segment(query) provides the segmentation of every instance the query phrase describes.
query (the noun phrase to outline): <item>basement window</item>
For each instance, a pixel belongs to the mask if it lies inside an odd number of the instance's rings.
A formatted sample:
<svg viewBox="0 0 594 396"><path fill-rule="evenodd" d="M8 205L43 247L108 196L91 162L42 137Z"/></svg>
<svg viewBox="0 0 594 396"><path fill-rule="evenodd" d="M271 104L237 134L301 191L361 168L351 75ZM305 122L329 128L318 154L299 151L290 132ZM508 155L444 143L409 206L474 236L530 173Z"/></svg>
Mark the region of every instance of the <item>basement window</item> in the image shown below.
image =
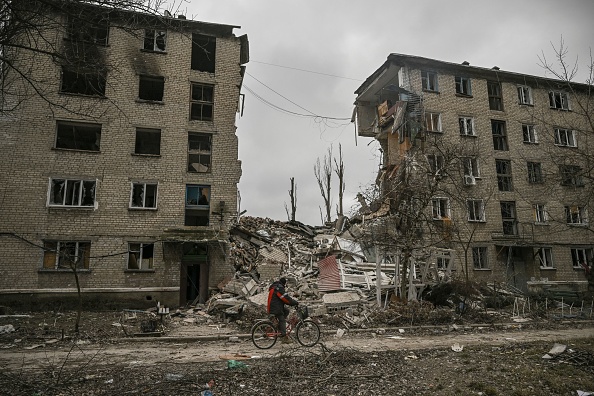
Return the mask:
<svg viewBox="0 0 594 396"><path fill-rule="evenodd" d="M55 207L95 207L96 180L65 179L52 178L50 182L48 202L48 206Z"/></svg>
<svg viewBox="0 0 594 396"><path fill-rule="evenodd" d="M157 183L131 182L131 192L130 203L129 207L132 209L157 209L157 193L158 187Z"/></svg>
<svg viewBox="0 0 594 396"><path fill-rule="evenodd" d="M163 101L164 91L164 77L144 76L141 75L139 81L139 99L144 100L152 101L156 101L160 102Z"/></svg>
<svg viewBox="0 0 594 396"><path fill-rule="evenodd" d="M60 92L64 93L94 96L105 96L106 80L105 75L99 72L78 72L65 67L62 67L62 79L60 88Z"/></svg>
<svg viewBox="0 0 594 396"><path fill-rule="evenodd" d="M161 129L136 128L135 154L146 155L160 155L160 151Z"/></svg>
<svg viewBox="0 0 594 396"><path fill-rule="evenodd" d="M145 50L159 52L164 52L166 49L166 41L167 33L165 30L161 30L145 29L145 32L143 44L143 49Z"/></svg>
<svg viewBox="0 0 594 396"><path fill-rule="evenodd" d="M128 263L127 270L143 270L148 271L153 270L154 256L154 243L129 243L129 248Z"/></svg>
<svg viewBox="0 0 594 396"><path fill-rule="evenodd" d="M210 204L210 186L200 185L187 185L186 188L185 217L185 226L209 226Z"/></svg>
<svg viewBox="0 0 594 396"><path fill-rule="evenodd" d="M196 133L189 132L188 137L188 172L203 173L211 172L211 163L212 137L210 134Z"/></svg>
<svg viewBox="0 0 594 396"><path fill-rule="evenodd" d="M91 243L87 241L80 242L76 241L45 241L44 244L43 269L48 270L60 270L89 269L90 255L90 247Z"/></svg>
<svg viewBox="0 0 594 396"><path fill-rule="evenodd" d="M58 121L57 124L57 128L55 148L60 149L67 149L89 151L99 151L100 149L101 134L102 126L99 124L74 122Z"/></svg>
<svg viewBox="0 0 594 396"><path fill-rule="evenodd" d="M214 37L194 33L192 36L192 46L191 65L191 69L205 72L214 73L215 71L216 38Z"/></svg>
<svg viewBox="0 0 594 396"><path fill-rule="evenodd" d="M191 85L190 120L213 121L214 92L214 86L195 83Z"/></svg>

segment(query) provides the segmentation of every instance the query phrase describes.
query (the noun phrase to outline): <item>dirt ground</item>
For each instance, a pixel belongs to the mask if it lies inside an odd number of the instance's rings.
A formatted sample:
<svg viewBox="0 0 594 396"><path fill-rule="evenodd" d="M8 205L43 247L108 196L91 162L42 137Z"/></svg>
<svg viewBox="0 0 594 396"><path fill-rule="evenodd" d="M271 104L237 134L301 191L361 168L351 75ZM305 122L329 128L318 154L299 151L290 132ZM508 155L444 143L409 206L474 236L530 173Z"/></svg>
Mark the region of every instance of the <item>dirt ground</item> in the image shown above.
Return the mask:
<svg viewBox="0 0 594 396"><path fill-rule="evenodd" d="M131 322L122 320L122 312L84 313L79 336L73 337L71 330L74 312L58 313L47 312L13 316L0 316L0 329L11 323L15 330L0 335L0 395L199 395L203 384L214 378L213 395L263 395L272 394L307 395L494 395L578 395L577 390L594 392L594 322L587 320L535 320L494 324L446 324L438 326L392 326L352 329L337 338L337 328L333 323L322 324L323 336L320 344L312 348L303 348L295 344L276 345L270 350L257 350L246 336L246 323L207 323L187 325L182 319L168 318L164 323L166 331L161 338L132 337L139 328L127 326L128 338L120 325ZM557 342L566 345L566 350L550 359L542 359Z"/></svg>

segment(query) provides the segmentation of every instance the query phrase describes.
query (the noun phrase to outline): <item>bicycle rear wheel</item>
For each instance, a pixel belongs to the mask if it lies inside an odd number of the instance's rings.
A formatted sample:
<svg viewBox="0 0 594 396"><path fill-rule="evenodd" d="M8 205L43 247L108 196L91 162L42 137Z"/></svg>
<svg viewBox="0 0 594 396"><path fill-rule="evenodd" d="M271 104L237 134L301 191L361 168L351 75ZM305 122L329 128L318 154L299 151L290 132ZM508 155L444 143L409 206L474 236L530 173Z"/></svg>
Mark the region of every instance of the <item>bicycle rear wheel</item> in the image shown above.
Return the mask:
<svg viewBox="0 0 594 396"><path fill-rule="evenodd" d="M268 321L260 321L255 324L252 328L251 335L252 341L255 346L260 349L268 349L275 345L278 337L278 333L274 326L272 322Z"/></svg>
<svg viewBox="0 0 594 396"><path fill-rule="evenodd" d="M315 345L319 341L320 337L320 330L318 325L313 321L308 319L299 323L296 328L296 336L299 343L303 346L307 347L311 347Z"/></svg>

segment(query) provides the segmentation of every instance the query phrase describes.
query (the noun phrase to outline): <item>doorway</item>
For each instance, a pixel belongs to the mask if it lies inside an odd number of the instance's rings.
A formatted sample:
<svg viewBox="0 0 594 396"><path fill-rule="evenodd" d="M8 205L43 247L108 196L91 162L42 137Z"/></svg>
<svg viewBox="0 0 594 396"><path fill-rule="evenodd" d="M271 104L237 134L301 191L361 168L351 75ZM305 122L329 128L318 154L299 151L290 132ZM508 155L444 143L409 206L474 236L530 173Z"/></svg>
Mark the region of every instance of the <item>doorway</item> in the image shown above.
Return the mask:
<svg viewBox="0 0 594 396"><path fill-rule="evenodd" d="M185 242L182 247L183 251L182 261L180 267L181 271L180 276L180 304L183 305L190 303L198 299L198 303L204 303L208 299L209 271L208 246L205 244L190 242Z"/></svg>

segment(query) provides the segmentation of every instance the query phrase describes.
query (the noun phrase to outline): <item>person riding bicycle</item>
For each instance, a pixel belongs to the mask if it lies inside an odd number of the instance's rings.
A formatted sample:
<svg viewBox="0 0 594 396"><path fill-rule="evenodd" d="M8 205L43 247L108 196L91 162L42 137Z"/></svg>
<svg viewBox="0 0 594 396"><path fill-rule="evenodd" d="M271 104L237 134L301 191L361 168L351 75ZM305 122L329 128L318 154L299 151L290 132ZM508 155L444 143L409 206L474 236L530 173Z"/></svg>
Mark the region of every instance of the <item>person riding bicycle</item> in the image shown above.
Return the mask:
<svg viewBox="0 0 594 396"><path fill-rule="evenodd" d="M300 303L294 299L284 290L287 282L286 278L282 277L279 280L272 283L269 288L267 307L267 313L274 315L278 319L281 338L281 343L290 343L291 341L286 334L286 319L289 314L289 310L284 305L296 306Z"/></svg>

